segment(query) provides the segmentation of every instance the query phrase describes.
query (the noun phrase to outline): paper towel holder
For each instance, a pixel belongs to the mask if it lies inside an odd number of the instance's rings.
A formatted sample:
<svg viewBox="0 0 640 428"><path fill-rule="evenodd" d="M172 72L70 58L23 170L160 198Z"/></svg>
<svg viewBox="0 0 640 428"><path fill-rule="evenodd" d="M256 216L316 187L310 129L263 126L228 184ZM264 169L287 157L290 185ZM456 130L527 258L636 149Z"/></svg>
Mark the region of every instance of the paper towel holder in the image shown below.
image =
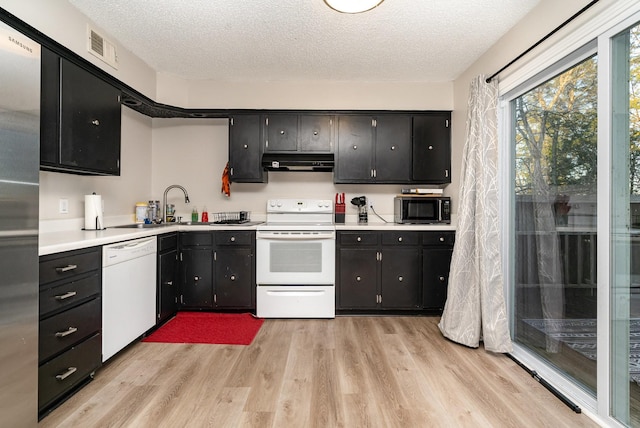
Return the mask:
<svg viewBox="0 0 640 428"><path fill-rule="evenodd" d="M105 230L106 228L102 223L101 225L100 216L101 215L96 215L94 219L93 220L95 223L94 228L87 228L86 206L85 207L85 226L80 230L90 231L94 231ZM86 204L87 196L97 196L95 192L91 192L93 193L90 195L85 196L85 204ZM102 200L100 197L100 205L99 209L101 213L102 210Z"/></svg>

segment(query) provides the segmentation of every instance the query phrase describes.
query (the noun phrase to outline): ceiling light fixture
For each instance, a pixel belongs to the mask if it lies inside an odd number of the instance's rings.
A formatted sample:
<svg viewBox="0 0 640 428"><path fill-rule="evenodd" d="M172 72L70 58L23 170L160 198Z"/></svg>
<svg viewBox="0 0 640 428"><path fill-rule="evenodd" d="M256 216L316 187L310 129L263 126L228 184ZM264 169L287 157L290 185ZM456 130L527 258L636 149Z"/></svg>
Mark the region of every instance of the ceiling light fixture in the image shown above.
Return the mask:
<svg viewBox="0 0 640 428"><path fill-rule="evenodd" d="M331 8L339 12L343 13L347 13L354 14L364 12L372 9L380 4L385 0L324 0L327 5Z"/></svg>

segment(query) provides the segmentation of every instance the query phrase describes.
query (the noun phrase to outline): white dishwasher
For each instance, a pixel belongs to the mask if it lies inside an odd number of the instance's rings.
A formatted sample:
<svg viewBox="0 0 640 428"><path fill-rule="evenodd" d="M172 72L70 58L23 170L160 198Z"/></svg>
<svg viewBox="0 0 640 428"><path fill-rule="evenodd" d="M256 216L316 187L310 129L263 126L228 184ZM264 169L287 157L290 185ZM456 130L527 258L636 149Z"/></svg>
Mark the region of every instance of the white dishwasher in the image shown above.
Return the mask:
<svg viewBox="0 0 640 428"><path fill-rule="evenodd" d="M107 360L155 325L156 311L156 281L157 237L151 237L117 243L103 246L102 319L102 362Z"/></svg>

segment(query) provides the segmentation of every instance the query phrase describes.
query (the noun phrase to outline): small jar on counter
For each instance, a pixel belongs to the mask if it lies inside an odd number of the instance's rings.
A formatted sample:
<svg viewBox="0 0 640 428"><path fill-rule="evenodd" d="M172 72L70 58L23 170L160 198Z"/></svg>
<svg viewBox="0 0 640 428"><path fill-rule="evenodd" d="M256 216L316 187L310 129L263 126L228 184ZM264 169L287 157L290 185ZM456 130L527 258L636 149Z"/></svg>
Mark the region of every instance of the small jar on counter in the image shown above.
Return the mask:
<svg viewBox="0 0 640 428"><path fill-rule="evenodd" d="M148 217L148 204L144 202L138 202L140 203L136 203L135 210L135 215L134 215L136 224L137 223L145 223L145 221Z"/></svg>

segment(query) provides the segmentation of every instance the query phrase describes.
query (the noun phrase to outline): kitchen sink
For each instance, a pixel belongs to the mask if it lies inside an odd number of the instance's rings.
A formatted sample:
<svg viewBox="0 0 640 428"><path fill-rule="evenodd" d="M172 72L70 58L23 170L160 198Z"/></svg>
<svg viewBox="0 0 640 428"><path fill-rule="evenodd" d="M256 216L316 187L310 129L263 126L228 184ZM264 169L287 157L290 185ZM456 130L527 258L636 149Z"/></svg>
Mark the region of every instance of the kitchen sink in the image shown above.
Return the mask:
<svg viewBox="0 0 640 428"><path fill-rule="evenodd" d="M115 226L111 226L111 228L125 228L140 229L155 228L167 226L164 224L150 224L136 223L134 224L130 224Z"/></svg>
<svg viewBox="0 0 640 428"><path fill-rule="evenodd" d="M176 224L190 226L247 226L252 226L257 225L263 223L259 221L247 221L245 222L188 222L174 223Z"/></svg>

